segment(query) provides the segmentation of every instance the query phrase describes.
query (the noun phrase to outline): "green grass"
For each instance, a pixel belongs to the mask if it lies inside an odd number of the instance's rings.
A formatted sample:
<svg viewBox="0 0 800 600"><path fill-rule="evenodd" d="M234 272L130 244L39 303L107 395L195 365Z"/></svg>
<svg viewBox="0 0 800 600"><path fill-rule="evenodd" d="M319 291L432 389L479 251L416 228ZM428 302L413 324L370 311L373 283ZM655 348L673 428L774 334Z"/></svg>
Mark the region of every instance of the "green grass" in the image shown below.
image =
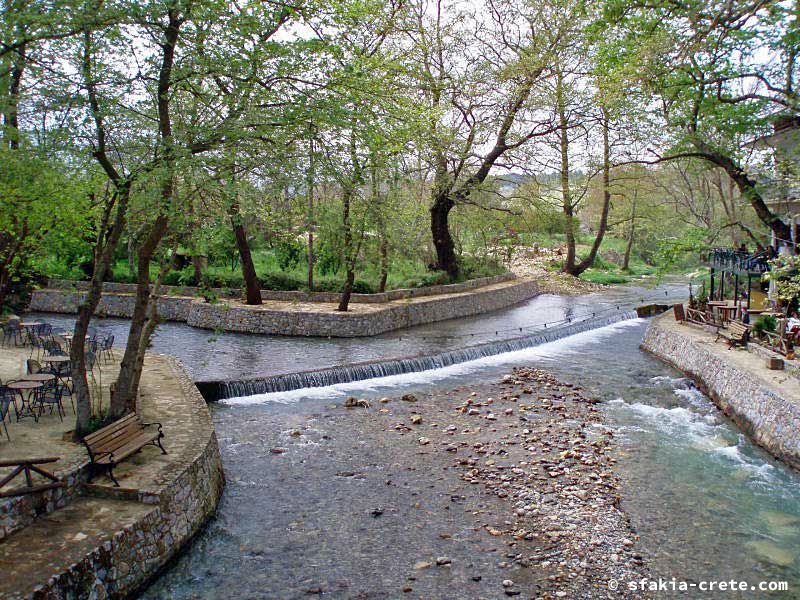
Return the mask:
<svg viewBox="0 0 800 600"><path fill-rule="evenodd" d="M282 270L274 250L258 249L253 252L253 261L263 289L284 290L307 290L307 264L304 256L292 266ZM451 283L446 273L439 271L430 271L422 261L396 257L390 264L386 289L412 288ZM207 287L218 288L242 288L243 282L239 265L212 263L204 271L204 282ZM459 281L496 275L506 271L502 266L489 261L482 261L465 256L462 260L462 271ZM354 291L358 293L373 293L379 291L380 269L374 264L364 264L357 269ZM344 268L337 271L323 273L316 270L314 276L314 290L340 292L343 286L345 275ZM80 270L67 268L54 256L40 262L41 270L47 276L71 279L85 279ZM185 286L195 285L193 268L189 266L180 271L170 270L163 279L165 285ZM126 259L117 259L112 266L112 281L133 283L136 275L131 273ZM151 268L151 278L156 279L159 267L154 264Z"/></svg>
<svg viewBox="0 0 800 600"><path fill-rule="evenodd" d="M623 273L615 273L593 269L589 269L581 274L580 278L591 283L607 285L618 284L622 284L630 282L633 278L628 276Z"/></svg>

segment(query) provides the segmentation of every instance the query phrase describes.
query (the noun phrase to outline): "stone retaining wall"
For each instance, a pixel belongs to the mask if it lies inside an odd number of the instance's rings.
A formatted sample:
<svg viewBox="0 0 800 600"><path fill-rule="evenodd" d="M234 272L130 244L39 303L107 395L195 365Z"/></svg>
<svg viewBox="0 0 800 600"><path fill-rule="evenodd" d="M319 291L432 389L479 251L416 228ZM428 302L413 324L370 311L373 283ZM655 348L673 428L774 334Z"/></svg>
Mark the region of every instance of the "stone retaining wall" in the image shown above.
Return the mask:
<svg viewBox="0 0 800 600"><path fill-rule="evenodd" d="M375 335L389 331L448 319L475 315L507 307L530 298L538 293L538 287L535 281L526 280L500 288L481 290L457 295L405 303L397 303L373 312L294 312L242 305L194 303L187 323L195 327L237 332L305 336L357 337Z"/></svg>
<svg viewBox="0 0 800 600"><path fill-rule="evenodd" d="M523 279L486 285L484 280L474 280L470 289L441 296L392 301L384 306L341 313L324 306L309 310L297 310L290 307L272 308L268 305L254 307L231 301L211 304L192 297L163 297L159 299L159 315L163 320L184 322L195 327L236 332L301 336L344 337L370 336L402 328L454 318L470 316L504 308L528 299L539 293L536 281ZM85 292L60 289L35 290L30 307L32 311L64 313L76 313ZM119 317L131 317L135 298L132 294L109 293L103 296L97 310L98 316ZM484 285L475 288L482 281Z"/></svg>
<svg viewBox="0 0 800 600"><path fill-rule="evenodd" d="M704 347L691 336L681 332L679 328L689 326L667 326L673 315L668 313L651 321L643 339L642 348L668 363L692 378L715 402L732 419L758 444L775 456L800 470L800 404L796 399L788 398L757 375L735 366L725 359L725 346L718 345L722 352Z"/></svg>
<svg viewBox="0 0 800 600"><path fill-rule="evenodd" d="M0 500L0 541L12 533L29 525L41 516L46 515L68 504L80 494L80 485L88 479L86 469L79 468L71 470L55 472L56 476L66 483L65 487L52 489L37 493ZM16 480L17 485L23 485L24 479ZM14 488L14 483L9 486ZM49 465L44 465L45 469Z"/></svg>
<svg viewBox="0 0 800 600"><path fill-rule="evenodd" d="M168 403L188 403L183 407L193 415L193 430L188 443L177 449L170 448L173 461L146 489L102 488L94 485L84 486L87 463L82 463L68 479L69 485L58 498L49 498L47 493L29 496L23 501L37 506L49 502L54 510L81 493L138 501L153 508L144 512L131 524L117 531L109 531L106 541L86 554L83 559L64 567L60 572L47 572L56 565L42 564L42 573L47 579L28 597L32 600L66 600L132 597L150 581L192 538L215 512L224 484L221 456L208 407L187 373L175 358L162 357L170 362L181 391L182 398L163 398ZM18 529L30 523L32 519L25 522L18 520L10 525ZM0 513L13 503L7 501L0 505ZM22 513L21 518L28 519L31 515Z"/></svg>
<svg viewBox="0 0 800 600"><path fill-rule="evenodd" d="M351 303L384 303L396 300L462 292L493 284L511 280L516 278L511 272L500 275L470 280L461 283L391 290L383 293L365 294L351 294ZM269 290L261 290L262 301L285 301L333 303L338 301L341 294L330 292L312 292ZM51 278L48 282L48 289L79 291L87 290L90 284L86 281L68 280ZM177 296L198 297L202 289L195 286L163 286L167 296ZM105 282L102 291L107 294L136 294L136 284ZM212 290L219 298L240 298L244 295L239 288L213 288Z"/></svg>
<svg viewBox="0 0 800 600"><path fill-rule="evenodd" d="M144 588L199 530L214 513L223 487L222 467L216 438L213 434L207 440L203 452L159 494L143 499L156 505L130 526L115 532L110 539L62 572L53 575L44 586L38 587L33 599L68 600L82 598L127 598Z"/></svg>

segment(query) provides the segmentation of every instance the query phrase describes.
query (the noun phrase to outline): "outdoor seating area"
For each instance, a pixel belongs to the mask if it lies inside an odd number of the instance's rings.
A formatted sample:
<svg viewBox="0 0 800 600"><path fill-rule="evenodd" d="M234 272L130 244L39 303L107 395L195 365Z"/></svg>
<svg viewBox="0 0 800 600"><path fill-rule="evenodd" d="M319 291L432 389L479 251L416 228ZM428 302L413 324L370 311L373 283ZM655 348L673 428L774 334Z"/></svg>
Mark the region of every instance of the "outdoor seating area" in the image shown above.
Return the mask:
<svg viewBox="0 0 800 600"><path fill-rule="evenodd" d="M730 347L739 346L746 346L748 342L757 345L791 360L795 358L795 350L800 344L800 320L789 317L779 310L748 310L743 301L711 301L701 305L689 306L675 305L673 310L677 321L703 327L716 333L715 341L725 341Z"/></svg>
<svg viewBox="0 0 800 600"><path fill-rule="evenodd" d="M72 471L87 460L87 452L84 446L71 440L76 418L68 352L70 348L70 334L41 321L28 320L11 319L0 326L0 446L3 460L9 462L0 466L0 481L13 472L12 462L23 463L39 457L59 457L56 470L61 473ZM109 405L109 384L115 380L119 366L118 358L112 347L114 338L99 331L92 330L87 337L86 350L87 373L93 414L100 415ZM34 486L46 484L45 478L34 470ZM10 481L0 487L0 494L7 493L17 483Z"/></svg>
<svg viewBox="0 0 800 600"><path fill-rule="evenodd" d="M11 442L12 436L8 426L12 423L18 424L28 419L37 424L46 416L57 417L63 423L68 414L74 414L73 387L69 354L72 336L69 332L56 329L50 324L45 322L11 319L2 325L2 342L5 349L17 351L8 354L17 358L16 370L10 365L0 373L0 415L6 440ZM98 412L102 401L102 374L101 363L111 366L114 361L113 347L114 335L99 335L97 331L90 331L86 340L85 360L94 412Z"/></svg>

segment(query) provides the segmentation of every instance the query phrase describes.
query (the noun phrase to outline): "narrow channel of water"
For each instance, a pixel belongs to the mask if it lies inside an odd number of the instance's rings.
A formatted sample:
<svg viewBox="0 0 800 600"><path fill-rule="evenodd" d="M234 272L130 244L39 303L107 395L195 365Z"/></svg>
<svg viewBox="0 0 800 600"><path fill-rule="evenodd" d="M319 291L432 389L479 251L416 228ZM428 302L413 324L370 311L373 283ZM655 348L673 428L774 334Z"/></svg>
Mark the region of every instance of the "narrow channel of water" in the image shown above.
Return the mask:
<svg viewBox="0 0 800 600"><path fill-rule="evenodd" d="M189 327L184 324L167 322L160 325L153 338L152 351L178 357L196 381L213 380L239 380L321 369L348 364L446 352L482 343L499 341L532 333L543 328L543 324L563 324L566 319L581 320L594 314L606 316L631 309L643 302L662 302L686 296L687 288L683 283L665 283L654 289L634 286L621 286L578 297L568 297L544 294L512 307L473 317L445 321L365 338L324 338L271 336L223 333ZM123 319L95 318L92 324L99 332L115 334L115 346L125 345L130 321ZM29 317L41 319L68 330L74 327L74 316L49 313L33 313Z"/></svg>

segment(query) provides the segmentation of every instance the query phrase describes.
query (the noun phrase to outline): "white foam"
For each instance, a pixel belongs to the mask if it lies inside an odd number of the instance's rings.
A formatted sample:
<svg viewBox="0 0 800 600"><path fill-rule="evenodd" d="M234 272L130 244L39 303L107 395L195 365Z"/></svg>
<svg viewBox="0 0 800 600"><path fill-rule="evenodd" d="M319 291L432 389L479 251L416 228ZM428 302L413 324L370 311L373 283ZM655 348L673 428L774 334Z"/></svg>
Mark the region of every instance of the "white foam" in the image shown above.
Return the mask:
<svg viewBox="0 0 800 600"><path fill-rule="evenodd" d="M634 318L529 348L490 356L441 368L418 372L382 377L321 387L303 388L295 390L224 399L219 402L231 405L242 405L261 404L269 402L290 403L313 399L318 400L334 399L360 392L366 393L412 385L435 383L450 378L466 375L487 367L518 363L528 363L535 359L548 358L567 355L578 351L589 344L596 344L625 329L641 324L645 319Z"/></svg>

